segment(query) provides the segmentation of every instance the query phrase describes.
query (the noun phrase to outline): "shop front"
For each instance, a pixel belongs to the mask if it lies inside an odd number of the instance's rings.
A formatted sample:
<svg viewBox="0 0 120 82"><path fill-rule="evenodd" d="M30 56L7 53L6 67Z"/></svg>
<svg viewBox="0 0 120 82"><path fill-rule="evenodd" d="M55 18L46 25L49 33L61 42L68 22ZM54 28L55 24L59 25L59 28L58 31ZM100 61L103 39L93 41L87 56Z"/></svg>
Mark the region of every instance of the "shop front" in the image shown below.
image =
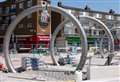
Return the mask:
<svg viewBox="0 0 120 82"><path fill-rule="evenodd" d="M66 37L66 39L68 43L68 44L72 45L77 44L75 45L80 46L81 40L79 36L68 36L70 37ZM94 46L96 39L96 38L92 36L88 36L88 38L87 36L88 44L93 44Z"/></svg>
<svg viewBox="0 0 120 82"><path fill-rule="evenodd" d="M81 38L78 36L68 36L67 38L66 36L67 45L68 43L69 50L75 52L80 50L77 50L82 48L80 48L81 44ZM88 43L88 48L94 46L95 46L95 44L97 40L94 36L89 36L87 37Z"/></svg>
<svg viewBox="0 0 120 82"><path fill-rule="evenodd" d="M49 49L50 41L50 36L48 35L32 35L34 36L22 37L18 37L17 40L17 49L20 51L27 51L28 52L32 50L33 49Z"/></svg>
<svg viewBox="0 0 120 82"><path fill-rule="evenodd" d="M31 41L32 44L36 44L36 48L49 48L50 42L50 36L48 35L34 35L36 36L32 36Z"/></svg>

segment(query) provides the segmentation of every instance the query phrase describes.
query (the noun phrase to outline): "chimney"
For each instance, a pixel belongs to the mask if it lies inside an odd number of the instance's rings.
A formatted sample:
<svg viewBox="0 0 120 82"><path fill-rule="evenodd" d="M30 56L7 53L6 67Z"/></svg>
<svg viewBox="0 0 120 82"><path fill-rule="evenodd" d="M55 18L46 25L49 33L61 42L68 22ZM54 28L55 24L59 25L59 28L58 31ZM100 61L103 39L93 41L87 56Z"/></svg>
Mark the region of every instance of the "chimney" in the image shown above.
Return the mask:
<svg viewBox="0 0 120 82"><path fill-rule="evenodd" d="M56 4L60 7L62 4L63 3L59 0L58 4Z"/></svg>
<svg viewBox="0 0 120 82"><path fill-rule="evenodd" d="M112 9L110 9L109 12L110 14L114 14L116 12Z"/></svg>
<svg viewBox="0 0 120 82"><path fill-rule="evenodd" d="M90 11L91 10L89 6L88 8L87 4L84 9L88 11Z"/></svg>

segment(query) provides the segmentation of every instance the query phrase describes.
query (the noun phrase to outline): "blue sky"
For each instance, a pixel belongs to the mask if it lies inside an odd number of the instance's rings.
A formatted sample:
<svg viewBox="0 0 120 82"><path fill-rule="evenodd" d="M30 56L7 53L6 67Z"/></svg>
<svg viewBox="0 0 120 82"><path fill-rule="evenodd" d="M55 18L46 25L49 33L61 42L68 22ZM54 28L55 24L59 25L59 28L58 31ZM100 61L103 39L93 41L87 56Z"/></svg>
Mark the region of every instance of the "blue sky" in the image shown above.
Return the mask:
<svg viewBox="0 0 120 82"><path fill-rule="evenodd" d="M4 1L6 0L0 0L0 2Z"/></svg>
<svg viewBox="0 0 120 82"><path fill-rule="evenodd" d="M66 5L75 7L84 8L86 4L87 5L92 9L95 10L108 12L110 8L111 9L115 10L116 13L120 13L120 0L61 0L65 6ZM51 0L52 5L56 5L59 0ZM0 0L0 2L2 1L6 1L4 0Z"/></svg>
<svg viewBox="0 0 120 82"><path fill-rule="evenodd" d="M113 9L116 13L120 13L120 0L61 0L64 5L72 6L76 7L83 8L87 5L93 10L102 11L108 12L110 10L108 9ZM52 1L52 5L56 5L59 0L50 0Z"/></svg>

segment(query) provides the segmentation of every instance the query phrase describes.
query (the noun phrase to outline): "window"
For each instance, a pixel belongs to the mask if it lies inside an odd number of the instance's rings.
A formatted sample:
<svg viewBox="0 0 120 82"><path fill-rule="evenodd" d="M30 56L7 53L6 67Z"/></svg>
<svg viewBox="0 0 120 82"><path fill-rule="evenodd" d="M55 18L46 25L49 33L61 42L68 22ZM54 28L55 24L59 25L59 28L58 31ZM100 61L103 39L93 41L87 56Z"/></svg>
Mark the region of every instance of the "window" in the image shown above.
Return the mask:
<svg viewBox="0 0 120 82"><path fill-rule="evenodd" d="M120 16L119 17L118 15L117 20L120 20Z"/></svg>
<svg viewBox="0 0 120 82"><path fill-rule="evenodd" d="M90 31L89 30L85 30L86 34L86 35L90 35Z"/></svg>
<svg viewBox="0 0 120 82"><path fill-rule="evenodd" d="M16 12L16 5L11 5L10 13L11 12Z"/></svg>
<svg viewBox="0 0 120 82"><path fill-rule="evenodd" d="M70 13L72 12L70 9L66 10Z"/></svg>
<svg viewBox="0 0 120 82"><path fill-rule="evenodd" d="M116 31L112 31L112 34L115 35L116 35Z"/></svg>
<svg viewBox="0 0 120 82"><path fill-rule="evenodd" d="M5 24L8 24L9 22L9 17L6 17L4 21Z"/></svg>
<svg viewBox="0 0 120 82"><path fill-rule="evenodd" d="M16 5L11 5L11 9L17 8L16 7Z"/></svg>
<svg viewBox="0 0 120 82"><path fill-rule="evenodd" d="M80 14L80 16L83 15L83 12L80 12L79 16Z"/></svg>
<svg viewBox="0 0 120 82"><path fill-rule="evenodd" d="M16 15L14 15L12 16L11 17L12 22L16 17Z"/></svg>
<svg viewBox="0 0 120 82"><path fill-rule="evenodd" d="M96 35L96 30L94 30L94 35Z"/></svg>
<svg viewBox="0 0 120 82"><path fill-rule="evenodd" d="M83 12L83 16L88 16L90 14L87 12Z"/></svg>
<svg viewBox="0 0 120 82"><path fill-rule="evenodd" d="M2 17L0 17L0 22L2 19Z"/></svg>
<svg viewBox="0 0 120 82"><path fill-rule="evenodd" d="M74 28L73 23L69 22L71 23L67 23L64 28L64 33L67 34L75 34L75 26Z"/></svg>
<svg viewBox="0 0 120 82"><path fill-rule="evenodd" d="M112 15L106 15L106 19L113 20L114 18L114 16Z"/></svg>
<svg viewBox="0 0 120 82"><path fill-rule="evenodd" d="M98 18L102 18L102 14L97 13L93 15L95 16L93 17Z"/></svg>
<svg viewBox="0 0 120 82"><path fill-rule="evenodd" d="M7 7L6 6L5 13L8 14L9 13L9 9L11 8Z"/></svg>
<svg viewBox="0 0 120 82"><path fill-rule="evenodd" d="M101 35L104 35L106 33L104 32L106 31L103 30L99 31L100 36Z"/></svg>
<svg viewBox="0 0 120 82"><path fill-rule="evenodd" d="M0 8L0 14L2 14L2 8Z"/></svg>
<svg viewBox="0 0 120 82"><path fill-rule="evenodd" d="M31 7L32 5L32 0L29 0L27 3L27 7Z"/></svg>
<svg viewBox="0 0 120 82"><path fill-rule="evenodd" d="M90 28L89 27L89 23L86 21L87 22L82 22L81 25L86 29ZM84 21L84 20L83 19L83 21ZM81 22L81 21L80 20L80 22Z"/></svg>
<svg viewBox="0 0 120 82"><path fill-rule="evenodd" d="M25 0L16 0L16 2L20 2Z"/></svg>
<svg viewBox="0 0 120 82"><path fill-rule="evenodd" d="M120 35L119 37L120 33L120 29L119 28L116 32L116 35L119 35L117 36L120 40Z"/></svg>
<svg viewBox="0 0 120 82"><path fill-rule="evenodd" d="M34 29L31 29L28 31L33 32L34 32Z"/></svg>
<svg viewBox="0 0 120 82"><path fill-rule="evenodd" d="M9 17L6 17L6 20L9 20Z"/></svg>
<svg viewBox="0 0 120 82"><path fill-rule="evenodd" d="M0 8L0 15L2 12L2 8Z"/></svg>
<svg viewBox="0 0 120 82"><path fill-rule="evenodd" d="M19 24L18 27L19 28L23 28L24 27L23 24Z"/></svg>
<svg viewBox="0 0 120 82"><path fill-rule="evenodd" d="M74 16L75 11L76 10L71 10L71 12Z"/></svg>
<svg viewBox="0 0 120 82"><path fill-rule="evenodd" d="M2 17L0 17L0 24L4 23L2 21Z"/></svg>
<svg viewBox="0 0 120 82"><path fill-rule="evenodd" d="M2 24L1 29L2 30L6 30L6 24Z"/></svg>
<svg viewBox="0 0 120 82"><path fill-rule="evenodd" d="M32 18L32 14L31 14L27 16L28 19Z"/></svg>
<svg viewBox="0 0 120 82"><path fill-rule="evenodd" d="M16 2L16 0L12 0L12 2Z"/></svg>
<svg viewBox="0 0 120 82"><path fill-rule="evenodd" d="M99 36L99 31L96 30L96 35Z"/></svg>
<svg viewBox="0 0 120 82"><path fill-rule="evenodd" d="M23 9L24 7L23 3L20 3L19 6L20 9Z"/></svg>
<svg viewBox="0 0 120 82"><path fill-rule="evenodd" d="M32 23L28 23L27 26L27 28L32 28L33 27Z"/></svg>

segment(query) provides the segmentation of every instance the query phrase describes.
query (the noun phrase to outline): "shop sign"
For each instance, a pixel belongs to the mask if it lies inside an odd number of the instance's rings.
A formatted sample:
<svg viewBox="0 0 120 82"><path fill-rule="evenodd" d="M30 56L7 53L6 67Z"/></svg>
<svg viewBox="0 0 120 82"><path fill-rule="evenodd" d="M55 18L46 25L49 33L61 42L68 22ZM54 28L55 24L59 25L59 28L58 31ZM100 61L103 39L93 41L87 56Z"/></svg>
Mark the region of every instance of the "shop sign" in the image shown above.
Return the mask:
<svg viewBox="0 0 120 82"><path fill-rule="evenodd" d="M80 37L78 36L74 36L72 37L66 37L66 39L68 42L69 43L80 43L81 41ZM88 43L93 44L95 42L96 38L92 36L89 36L87 37Z"/></svg>
<svg viewBox="0 0 120 82"><path fill-rule="evenodd" d="M50 36L48 35L35 35L37 36L32 36L32 41L50 41Z"/></svg>

